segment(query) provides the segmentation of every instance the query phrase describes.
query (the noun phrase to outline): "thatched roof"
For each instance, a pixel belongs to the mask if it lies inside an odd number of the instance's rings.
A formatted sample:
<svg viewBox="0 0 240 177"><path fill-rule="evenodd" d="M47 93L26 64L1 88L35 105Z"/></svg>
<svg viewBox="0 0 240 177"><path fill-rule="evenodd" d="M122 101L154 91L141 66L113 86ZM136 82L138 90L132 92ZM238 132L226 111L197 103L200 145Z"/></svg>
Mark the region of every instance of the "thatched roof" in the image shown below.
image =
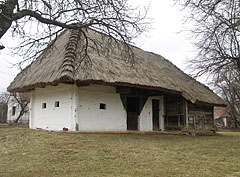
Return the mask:
<svg viewBox="0 0 240 177"><path fill-rule="evenodd" d="M90 64L85 61L82 61L84 43L83 41L77 32L65 30L58 38L38 59L20 73L16 77L7 89L11 92L22 91L28 91L37 87L43 87L47 85L56 85L61 82L80 83L88 83L105 84L117 86L125 86L160 91L168 91L180 94L185 98L193 103L202 103L222 106L226 103L208 88L183 72L169 61L159 55L142 50L136 47L132 47L134 54L134 64L132 65L124 60L116 46L110 53L102 55L101 53L107 52L103 42L101 47L99 49L100 53L94 51L91 47L88 49L88 53L91 60ZM93 39L104 40L109 37L102 38L102 34L89 29L85 33ZM91 41L89 45L93 45Z"/></svg>

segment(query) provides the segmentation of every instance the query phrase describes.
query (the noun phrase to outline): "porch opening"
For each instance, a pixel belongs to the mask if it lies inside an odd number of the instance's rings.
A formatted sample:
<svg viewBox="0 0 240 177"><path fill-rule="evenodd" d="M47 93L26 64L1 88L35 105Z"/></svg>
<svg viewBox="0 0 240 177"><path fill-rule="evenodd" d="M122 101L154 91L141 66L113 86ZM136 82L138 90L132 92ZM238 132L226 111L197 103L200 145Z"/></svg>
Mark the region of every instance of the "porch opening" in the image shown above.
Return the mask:
<svg viewBox="0 0 240 177"><path fill-rule="evenodd" d="M159 100L154 100L153 98L152 103L152 110L153 114L152 118L153 126L153 130L159 130L160 126L159 125Z"/></svg>
<svg viewBox="0 0 240 177"><path fill-rule="evenodd" d="M127 130L138 130L138 115L139 101L138 97L127 97Z"/></svg>

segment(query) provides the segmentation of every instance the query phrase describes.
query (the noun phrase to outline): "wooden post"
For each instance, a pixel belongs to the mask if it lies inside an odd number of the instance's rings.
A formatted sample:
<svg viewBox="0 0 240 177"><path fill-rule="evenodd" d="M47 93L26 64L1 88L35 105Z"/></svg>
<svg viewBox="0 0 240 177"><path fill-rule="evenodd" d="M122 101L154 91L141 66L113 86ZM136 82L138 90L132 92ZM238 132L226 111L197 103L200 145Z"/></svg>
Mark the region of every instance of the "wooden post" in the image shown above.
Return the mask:
<svg viewBox="0 0 240 177"><path fill-rule="evenodd" d="M189 129L188 128L188 104L186 100L185 101L185 128Z"/></svg>
<svg viewBox="0 0 240 177"><path fill-rule="evenodd" d="M168 128L168 116L166 114L166 122Z"/></svg>
<svg viewBox="0 0 240 177"><path fill-rule="evenodd" d="M214 117L214 107L212 107L212 128L216 127L215 126Z"/></svg>

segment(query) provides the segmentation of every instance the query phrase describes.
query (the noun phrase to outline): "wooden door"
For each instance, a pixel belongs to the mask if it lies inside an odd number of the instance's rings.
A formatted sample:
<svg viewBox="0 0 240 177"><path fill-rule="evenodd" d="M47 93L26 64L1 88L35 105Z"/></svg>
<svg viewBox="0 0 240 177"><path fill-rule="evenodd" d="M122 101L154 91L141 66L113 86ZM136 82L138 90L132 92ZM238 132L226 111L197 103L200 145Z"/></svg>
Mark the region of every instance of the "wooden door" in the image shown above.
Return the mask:
<svg viewBox="0 0 240 177"><path fill-rule="evenodd" d="M138 130L138 114L134 112L128 112L127 117L127 130Z"/></svg>
<svg viewBox="0 0 240 177"><path fill-rule="evenodd" d="M139 103L137 102L139 102L137 97L128 97L127 100L127 130L138 130L138 109Z"/></svg>
<svg viewBox="0 0 240 177"><path fill-rule="evenodd" d="M152 119L153 125L153 130L159 130L159 100L152 100L152 109L153 115Z"/></svg>

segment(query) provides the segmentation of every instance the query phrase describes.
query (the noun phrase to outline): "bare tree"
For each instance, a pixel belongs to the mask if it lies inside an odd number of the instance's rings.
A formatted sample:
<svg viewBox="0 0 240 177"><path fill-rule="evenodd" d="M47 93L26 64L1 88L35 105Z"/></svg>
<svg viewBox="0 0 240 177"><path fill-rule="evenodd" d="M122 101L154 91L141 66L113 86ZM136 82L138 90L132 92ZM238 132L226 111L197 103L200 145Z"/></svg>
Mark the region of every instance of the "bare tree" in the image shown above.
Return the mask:
<svg viewBox="0 0 240 177"><path fill-rule="evenodd" d="M11 29L14 37L15 36L20 38L22 42L13 50L17 54L23 57L23 61L29 59L34 59L49 45L50 41L54 40L63 29L78 29L85 37L86 41L91 40L84 33L84 29L89 27L113 38L126 44L133 44L133 39L137 37L146 30L146 26L148 23L146 20L147 9L141 14L139 9L131 7L128 3L128 0L51 0L39 0L35 1L31 0L0 0L0 40L7 31ZM126 51L130 51L128 45L126 45Z"/></svg>
<svg viewBox="0 0 240 177"><path fill-rule="evenodd" d="M191 30L196 48L199 51L195 59L189 61L197 72L196 75L198 76L207 73L215 74L219 73L227 67L236 69L240 71L240 46L239 42L240 32L240 4L238 0L202 0L198 1L194 0L173 0L183 6L186 10L190 11L186 17L189 21L193 22L195 27Z"/></svg>
<svg viewBox="0 0 240 177"><path fill-rule="evenodd" d="M239 0L173 0L183 6L186 11L189 12L185 19L196 25L190 31L194 40L193 41L198 52L196 58L189 60L190 65L195 72L195 76L200 76L204 74L208 74L213 75L214 85L219 94L225 99L228 104L228 111L229 117L233 120L235 129L239 128L240 112L240 61L240 42L239 44L240 36L240 4Z"/></svg>
<svg viewBox="0 0 240 177"><path fill-rule="evenodd" d="M0 123L2 122L6 122L7 118L7 113L8 103L7 105L9 97L9 93L4 91L3 90L0 94Z"/></svg>
<svg viewBox="0 0 240 177"><path fill-rule="evenodd" d="M10 99L9 104L10 102L9 106L11 106L10 110L12 110L11 115L12 115L17 118L14 121L14 123L18 123L24 114L28 112L29 111L28 107L29 101L30 103L29 93L11 93L10 97L8 98ZM13 119L12 121L11 117L9 121L11 121L12 123Z"/></svg>
<svg viewBox="0 0 240 177"><path fill-rule="evenodd" d="M8 92L2 91L0 94L0 103L3 104L7 104L10 94Z"/></svg>
<svg viewBox="0 0 240 177"><path fill-rule="evenodd" d="M17 102L20 107L20 111L18 116L15 121L15 123L18 123L19 121L25 113L29 111L27 106L29 103L30 102L25 99L21 99L20 95L18 98L17 94L14 94L14 98L15 98Z"/></svg>
<svg viewBox="0 0 240 177"><path fill-rule="evenodd" d="M228 103L228 107L226 109L230 119L228 121L234 124L233 126L235 130L239 129L240 127L240 81L240 75L238 70L233 70L231 67L230 69L220 73L214 81L214 85L215 89L224 99Z"/></svg>

